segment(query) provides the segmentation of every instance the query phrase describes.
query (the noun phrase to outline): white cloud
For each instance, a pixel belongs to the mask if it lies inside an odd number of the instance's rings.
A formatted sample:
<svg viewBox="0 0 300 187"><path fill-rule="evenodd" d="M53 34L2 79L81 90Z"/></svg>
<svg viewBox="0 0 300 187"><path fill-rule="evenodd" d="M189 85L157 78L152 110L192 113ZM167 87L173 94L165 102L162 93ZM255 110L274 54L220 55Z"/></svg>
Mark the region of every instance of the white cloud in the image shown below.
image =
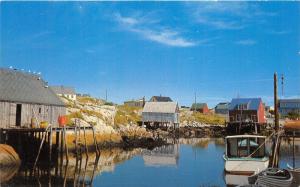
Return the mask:
<svg viewBox="0 0 300 187"><path fill-rule="evenodd" d="M251 39L248 39L244 40L240 40L235 42L236 44L241 45L248 45L246 46L253 45L254 45L258 42L256 41Z"/></svg>
<svg viewBox="0 0 300 187"><path fill-rule="evenodd" d="M283 35L291 33L291 31L289 30L270 30L268 33L276 35Z"/></svg>
<svg viewBox="0 0 300 187"><path fill-rule="evenodd" d="M265 17L276 15L270 12L266 12L260 9L257 5L253 3L243 2L201 2L197 3L193 2L192 3L187 3L188 10L187 8L188 13L192 12L192 17L196 23L197 23L209 26L212 28L224 30L238 30L247 27L252 23L257 22L263 22Z"/></svg>
<svg viewBox="0 0 300 187"><path fill-rule="evenodd" d="M152 20L146 17L127 17L123 16L118 13L116 14L115 15L115 19L123 28L124 29L134 33L136 33L143 37L143 38L162 44L175 47L191 47L197 45L197 42L184 38L179 31L176 31L169 28L162 28L161 26L157 25L157 20Z"/></svg>

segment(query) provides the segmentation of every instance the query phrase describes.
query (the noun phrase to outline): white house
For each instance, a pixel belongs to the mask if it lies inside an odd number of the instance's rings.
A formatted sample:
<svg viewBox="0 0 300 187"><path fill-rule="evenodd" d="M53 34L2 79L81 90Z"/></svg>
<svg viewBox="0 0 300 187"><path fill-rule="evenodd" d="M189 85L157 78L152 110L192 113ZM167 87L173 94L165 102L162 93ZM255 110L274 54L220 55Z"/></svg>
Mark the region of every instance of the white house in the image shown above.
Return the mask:
<svg viewBox="0 0 300 187"><path fill-rule="evenodd" d="M59 86L52 86L50 87L58 96L62 96L74 101L76 100L76 93L74 88L73 87Z"/></svg>

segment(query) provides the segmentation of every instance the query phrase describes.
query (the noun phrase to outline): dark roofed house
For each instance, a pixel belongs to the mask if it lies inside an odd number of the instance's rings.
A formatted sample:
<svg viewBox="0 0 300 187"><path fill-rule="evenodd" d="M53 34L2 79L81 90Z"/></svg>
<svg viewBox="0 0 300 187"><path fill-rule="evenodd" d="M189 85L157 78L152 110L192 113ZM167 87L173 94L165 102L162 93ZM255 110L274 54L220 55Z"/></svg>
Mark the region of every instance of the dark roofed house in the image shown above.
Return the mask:
<svg viewBox="0 0 300 187"><path fill-rule="evenodd" d="M215 113L218 114L227 115L229 110L229 107L230 103L228 102L222 102L218 104L217 104L215 108Z"/></svg>
<svg viewBox="0 0 300 187"><path fill-rule="evenodd" d="M210 112L207 104L205 103L196 103L192 104L192 105L190 110L192 111L196 111L201 113L206 114Z"/></svg>
<svg viewBox="0 0 300 187"><path fill-rule="evenodd" d="M233 98L229 106L229 120L231 123L250 122L258 123L260 124L265 123L265 112L263 103L261 98L235 98L234 100Z"/></svg>
<svg viewBox="0 0 300 187"><path fill-rule="evenodd" d="M65 105L53 91L53 90L48 87L46 82L42 80L39 76L18 71L9 69L0 68L0 128L5 128L19 126L26 127L30 127L33 118L39 122L45 121L54 125L58 125L58 119L59 115L66 115L66 109Z"/></svg>
<svg viewBox="0 0 300 187"><path fill-rule="evenodd" d="M170 97L162 96L152 96L150 100L150 102L172 102L172 99Z"/></svg>
<svg viewBox="0 0 300 187"><path fill-rule="evenodd" d="M50 87L58 96L62 96L74 101L76 100L76 96L75 89L73 87L59 86L52 86Z"/></svg>

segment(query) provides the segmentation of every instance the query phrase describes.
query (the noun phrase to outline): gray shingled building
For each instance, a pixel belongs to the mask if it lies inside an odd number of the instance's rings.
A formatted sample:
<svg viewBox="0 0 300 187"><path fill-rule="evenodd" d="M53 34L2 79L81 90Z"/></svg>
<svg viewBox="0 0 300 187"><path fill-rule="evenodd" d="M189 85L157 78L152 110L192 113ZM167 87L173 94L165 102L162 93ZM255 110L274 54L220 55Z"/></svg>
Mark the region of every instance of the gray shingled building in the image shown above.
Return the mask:
<svg viewBox="0 0 300 187"><path fill-rule="evenodd" d="M35 75L27 73L9 69L0 68L0 128L19 127L30 127L32 120L39 122L45 121L54 125L58 125L58 119L59 115L66 115L66 109L65 105L52 90L48 87L46 82L41 79L40 75Z"/></svg>
<svg viewBox="0 0 300 187"><path fill-rule="evenodd" d="M146 102L144 108L143 107L142 117L143 123L156 123L169 126L171 125L178 126L179 122L179 108L177 103L175 102Z"/></svg>

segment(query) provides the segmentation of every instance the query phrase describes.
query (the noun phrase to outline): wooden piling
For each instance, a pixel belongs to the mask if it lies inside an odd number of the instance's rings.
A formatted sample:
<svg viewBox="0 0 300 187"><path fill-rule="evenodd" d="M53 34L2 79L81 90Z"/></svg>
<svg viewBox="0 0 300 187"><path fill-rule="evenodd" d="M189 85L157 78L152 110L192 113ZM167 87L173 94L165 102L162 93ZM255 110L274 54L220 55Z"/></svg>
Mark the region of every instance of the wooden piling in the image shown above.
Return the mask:
<svg viewBox="0 0 300 187"><path fill-rule="evenodd" d="M62 130L60 134L61 134L60 140L61 138L60 144L61 142L60 149L61 153L63 153L64 145L64 131Z"/></svg>
<svg viewBox="0 0 300 187"><path fill-rule="evenodd" d="M86 138L86 132L85 125L83 128L84 132L84 136L85 148L86 155L88 158L88 150Z"/></svg>
<svg viewBox="0 0 300 187"><path fill-rule="evenodd" d="M75 146L76 156L78 156L78 151L77 144L78 146L77 132L77 124L75 121L75 126L74 130L75 136Z"/></svg>
<svg viewBox="0 0 300 187"><path fill-rule="evenodd" d="M41 140L40 148L39 148L37 156L33 167L34 169L36 165L39 158L40 153L45 139L46 137L46 133L43 137L42 142ZM46 127L45 132L47 132L48 128L52 126L49 124L47 128Z"/></svg>
<svg viewBox="0 0 300 187"><path fill-rule="evenodd" d="M63 130L64 138L65 146L66 158L67 164L69 160L68 150L68 147L66 137L66 129L64 125Z"/></svg>
<svg viewBox="0 0 300 187"><path fill-rule="evenodd" d="M51 165L52 157L52 127L50 127L49 138L49 159Z"/></svg>
<svg viewBox="0 0 300 187"><path fill-rule="evenodd" d="M56 150L58 153L59 149L59 130L56 130Z"/></svg>
<svg viewBox="0 0 300 187"><path fill-rule="evenodd" d="M91 124L93 136L94 142L94 144L96 148L96 153L99 154L100 154L100 153L97 141L95 134L94 128Z"/></svg>
<svg viewBox="0 0 300 187"><path fill-rule="evenodd" d="M295 169L295 131L293 131L293 144L292 142L293 146L293 169Z"/></svg>

